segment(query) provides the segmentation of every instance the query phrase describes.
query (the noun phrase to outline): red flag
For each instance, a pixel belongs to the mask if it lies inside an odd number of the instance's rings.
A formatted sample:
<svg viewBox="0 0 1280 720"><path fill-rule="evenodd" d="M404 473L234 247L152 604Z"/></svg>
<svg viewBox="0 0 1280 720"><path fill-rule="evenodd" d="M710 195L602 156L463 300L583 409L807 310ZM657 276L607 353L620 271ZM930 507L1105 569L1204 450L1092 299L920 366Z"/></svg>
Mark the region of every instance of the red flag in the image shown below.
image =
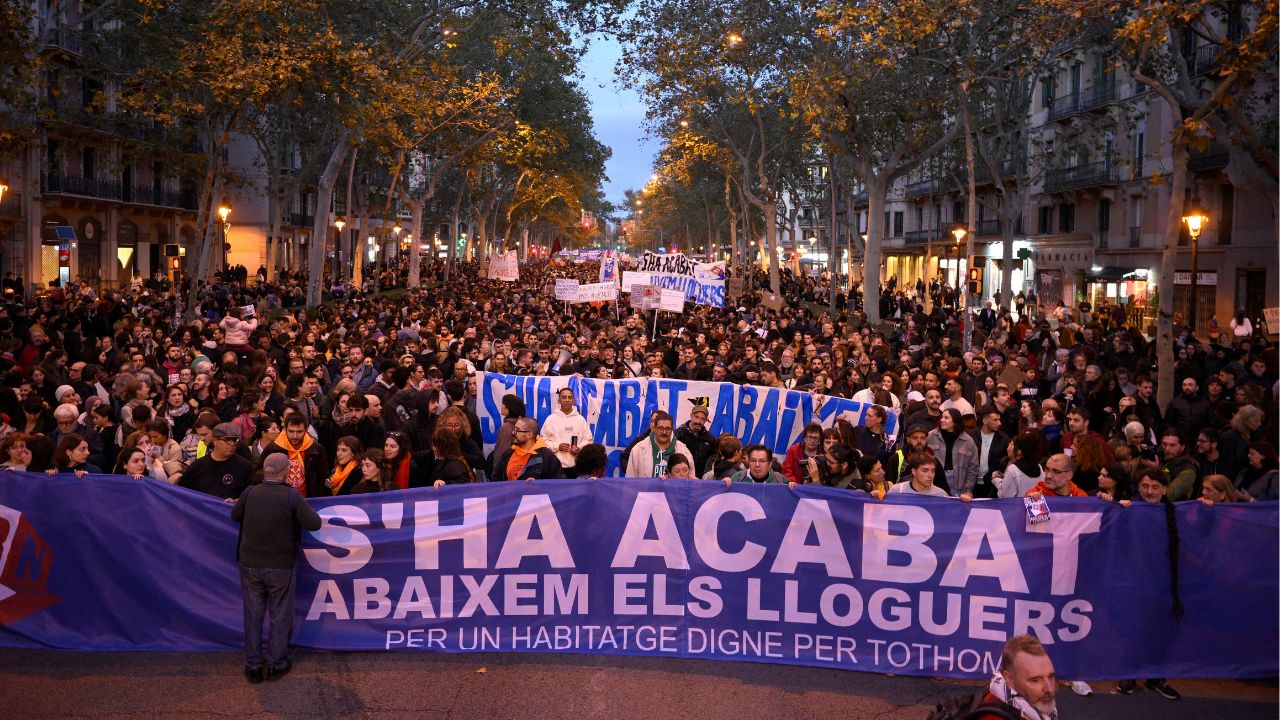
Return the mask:
<svg viewBox="0 0 1280 720"><path fill-rule="evenodd" d="M549 255L550 257L554 257L561 249L561 242L559 237L556 237L550 250Z"/></svg>

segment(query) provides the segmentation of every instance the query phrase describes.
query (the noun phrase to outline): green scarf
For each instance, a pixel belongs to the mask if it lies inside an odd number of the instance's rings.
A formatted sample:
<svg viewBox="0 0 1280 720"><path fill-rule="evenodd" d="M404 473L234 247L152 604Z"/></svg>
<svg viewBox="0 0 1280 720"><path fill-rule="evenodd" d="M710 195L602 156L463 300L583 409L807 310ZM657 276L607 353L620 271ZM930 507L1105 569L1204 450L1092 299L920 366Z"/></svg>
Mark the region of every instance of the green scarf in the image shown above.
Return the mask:
<svg viewBox="0 0 1280 720"><path fill-rule="evenodd" d="M674 453L677 444L674 435L666 450L660 450L657 444L655 433L651 432L649 438L653 461L653 472L655 477L662 475L666 473L667 465L670 458Z"/></svg>

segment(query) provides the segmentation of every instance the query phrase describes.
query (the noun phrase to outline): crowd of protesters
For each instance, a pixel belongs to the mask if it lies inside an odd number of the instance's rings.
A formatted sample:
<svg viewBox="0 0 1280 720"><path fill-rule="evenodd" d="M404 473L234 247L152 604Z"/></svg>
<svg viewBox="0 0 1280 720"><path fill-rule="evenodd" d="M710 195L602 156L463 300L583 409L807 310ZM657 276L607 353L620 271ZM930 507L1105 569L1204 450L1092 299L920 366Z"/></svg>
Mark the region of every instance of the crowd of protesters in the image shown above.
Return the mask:
<svg viewBox="0 0 1280 720"><path fill-rule="evenodd" d="M308 498L490 480L604 476L608 459L566 388L547 422L539 425L515 395L501 398L503 421L494 447L486 453L476 412L476 371L603 378L676 377L793 389L875 403L860 423L841 418L831 427L809 426L783 457L728 434L712 437L705 405L677 427L671 413L659 410L625 452L619 473L626 476L828 485L872 494L917 493L962 499L1083 494L1123 503L1192 500L1214 503L1277 499L1277 355L1268 337L1239 323L1218 337L1196 338L1184 327L1177 330L1176 397L1163 409L1156 403L1156 345L1117 313L1036 302L1034 293L1020 293L1001 308L989 303L973 315L972 351L962 349L963 319L940 286L883 287L881 325L867 324L857 295L839 295L835 314L824 310L828 281L782 271L785 308L769 310L754 293L767 279L757 270L747 295L720 308L686 305L686 313L651 320L625 302L564 305L547 292L558 276L595 282L598 264L557 261L524 265L516 284L481 279L475 263L444 264L425 261L421 289L379 292L405 283L402 263L386 266L362 289L331 282L325 305L302 308L305 279L297 274L233 271L199 287L194 313L174 306L173 288L151 281L101 293L74 283L30 301L0 305L0 467L34 472L115 473L173 483L232 501L260 478L266 459L279 453L289 460L283 481ZM1153 690L1177 694L1154 680Z"/></svg>

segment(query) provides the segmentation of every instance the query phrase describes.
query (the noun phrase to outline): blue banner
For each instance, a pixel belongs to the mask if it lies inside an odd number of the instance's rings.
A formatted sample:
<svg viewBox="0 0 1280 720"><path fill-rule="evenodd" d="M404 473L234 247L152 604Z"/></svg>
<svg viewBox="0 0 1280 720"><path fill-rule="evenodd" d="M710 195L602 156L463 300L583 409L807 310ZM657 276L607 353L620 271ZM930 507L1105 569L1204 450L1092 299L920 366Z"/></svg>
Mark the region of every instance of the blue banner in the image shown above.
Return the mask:
<svg viewBox="0 0 1280 720"><path fill-rule="evenodd" d="M609 456L608 474L618 475L620 454L635 437L647 431L651 412L662 409L673 416L677 427L689 420L693 398L706 398L709 411L708 430L714 437L726 432L736 436L745 444L763 443L779 456L802 439L804 427L813 421L830 428L840 417L862 426L869 404L848 399L814 394L803 391L720 382L690 381L671 378L638 378L607 380L570 376L519 376L480 372L477 381L477 410L486 451L493 449L502 420L499 409L503 395L514 394L523 400L527 414L543 424L557 406L556 393L567 387L574 391L577 408L592 429L592 441L604 445ZM891 437L897 433L898 413L886 407L886 430Z"/></svg>
<svg viewBox="0 0 1280 720"><path fill-rule="evenodd" d="M973 502L896 495L880 503L865 495L826 488L645 480L563 481L469 485L314 500L325 525L303 538L294 643L309 648L360 650L567 652L754 661L915 675L978 678L991 675L1006 637L1031 631L1046 644L1061 678L1082 679L1275 676L1277 672L1277 502L1176 507L1178 589L1186 615L1174 619L1166 514L1160 506L1121 507L1086 498L1050 498L1051 520L1028 529L1021 501ZM229 650L242 646L242 609L235 554L237 531L228 505L205 495L146 479L0 474L0 646L85 650Z"/></svg>

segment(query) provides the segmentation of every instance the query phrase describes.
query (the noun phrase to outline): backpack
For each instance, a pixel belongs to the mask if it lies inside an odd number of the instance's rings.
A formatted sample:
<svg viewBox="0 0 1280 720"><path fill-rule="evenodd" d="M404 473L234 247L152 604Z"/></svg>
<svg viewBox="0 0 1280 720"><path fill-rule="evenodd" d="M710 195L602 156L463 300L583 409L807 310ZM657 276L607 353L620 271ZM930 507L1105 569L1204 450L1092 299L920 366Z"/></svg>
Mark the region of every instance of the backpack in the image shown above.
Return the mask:
<svg viewBox="0 0 1280 720"><path fill-rule="evenodd" d="M1005 720L1021 720L1020 714L1004 703L982 702L986 694L984 691L968 695L951 697L937 704L933 712L927 716L927 720L969 720L987 714L994 715Z"/></svg>

